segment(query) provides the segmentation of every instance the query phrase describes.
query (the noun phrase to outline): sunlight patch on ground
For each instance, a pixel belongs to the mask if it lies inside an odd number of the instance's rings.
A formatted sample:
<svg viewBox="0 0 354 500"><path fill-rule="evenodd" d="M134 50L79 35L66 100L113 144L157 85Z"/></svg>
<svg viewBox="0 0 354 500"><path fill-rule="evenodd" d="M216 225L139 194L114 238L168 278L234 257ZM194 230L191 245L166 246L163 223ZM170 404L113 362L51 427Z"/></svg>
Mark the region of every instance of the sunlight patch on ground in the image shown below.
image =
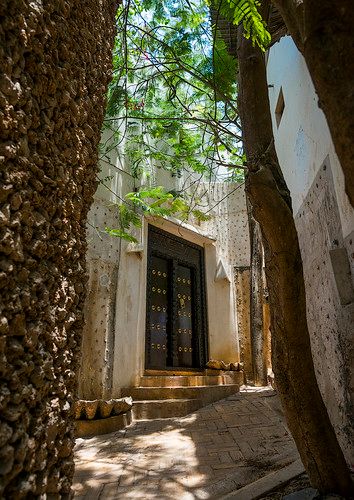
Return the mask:
<svg viewBox="0 0 354 500"><path fill-rule="evenodd" d="M76 468L74 490L78 500L100 498L107 500L134 499L155 500L202 500L220 497L224 494L257 480L271 470L276 470L299 458L295 446L285 427L276 392L270 388L243 386L241 392L205 407L185 417L136 422L121 431L88 439L77 439L75 450Z"/></svg>

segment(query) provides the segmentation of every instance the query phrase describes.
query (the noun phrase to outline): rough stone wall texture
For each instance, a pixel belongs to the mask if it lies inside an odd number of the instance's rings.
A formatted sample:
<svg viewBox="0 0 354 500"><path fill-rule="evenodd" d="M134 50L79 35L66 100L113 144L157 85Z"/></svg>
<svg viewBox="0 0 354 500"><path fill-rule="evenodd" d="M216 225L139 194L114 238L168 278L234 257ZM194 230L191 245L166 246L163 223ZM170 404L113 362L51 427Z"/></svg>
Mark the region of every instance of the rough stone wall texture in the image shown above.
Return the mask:
<svg viewBox="0 0 354 500"><path fill-rule="evenodd" d="M270 321L271 323L270 314L270 306L267 298L265 296L263 299L263 359L267 372L267 382L272 383L274 375L272 371L271 350L271 338Z"/></svg>
<svg viewBox="0 0 354 500"><path fill-rule="evenodd" d="M200 189L201 193L207 191L202 200L207 200L209 208L208 215L212 218L208 221L201 223L201 228L217 239L217 244L218 250L226 259L231 269L234 266L248 266L250 261L250 246L248 222L245 193L243 184L216 182L217 183L201 184Z"/></svg>
<svg viewBox="0 0 354 500"><path fill-rule="evenodd" d="M11 498L64 497L69 494L73 471L71 405L75 391L80 339L83 322L82 310L85 292L85 221L95 187L98 142L103 115L105 89L109 79L114 28L115 0L32 0L2 0L0 8L0 96L1 104L0 127L2 142L0 148L1 174L0 189L0 280L2 290L0 324L1 387L0 404L0 497Z"/></svg>
<svg viewBox="0 0 354 500"><path fill-rule="evenodd" d="M102 201L96 197L88 216L89 225L87 229L88 252L86 256L89 276L85 309L85 324L83 332L81 365L79 379L79 397L84 399L111 398L115 326L117 284L121 258L122 239L110 236L104 232L104 227L119 228L119 217L117 211L108 206L108 202Z"/></svg>
<svg viewBox="0 0 354 500"><path fill-rule="evenodd" d="M353 235L343 238L338 207L330 164L327 158L318 173L296 217L296 221L304 267L307 303L307 314L314 362L318 382L331 419L348 462L354 463L353 376L354 368L354 342L353 335L354 313L353 278L349 264L354 265L354 240ZM336 253L343 249L345 258L336 263Z"/></svg>
<svg viewBox="0 0 354 500"><path fill-rule="evenodd" d="M243 368L246 382L253 382L254 377L253 374L252 346L251 345L250 317L250 271L249 267L234 267L234 277L236 293L236 302L237 322L239 338L240 354L240 360L243 364Z"/></svg>

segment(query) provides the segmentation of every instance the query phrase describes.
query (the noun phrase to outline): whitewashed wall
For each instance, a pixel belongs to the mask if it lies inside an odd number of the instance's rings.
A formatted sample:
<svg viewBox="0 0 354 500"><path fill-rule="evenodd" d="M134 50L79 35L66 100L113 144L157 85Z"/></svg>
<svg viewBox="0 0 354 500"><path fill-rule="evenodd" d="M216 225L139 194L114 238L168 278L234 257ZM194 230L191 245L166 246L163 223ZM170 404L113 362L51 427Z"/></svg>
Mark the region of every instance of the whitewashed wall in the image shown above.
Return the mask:
<svg viewBox="0 0 354 500"><path fill-rule="evenodd" d="M285 37L271 48L267 64L267 74L275 144L282 170L292 196L293 208L303 258L307 301L307 314L317 378L332 421L349 463L354 463L352 410L354 387L354 348L353 344L354 314L353 272L354 266L354 212L344 191L344 177L331 138L325 117L318 105L318 100L304 60L290 37ZM284 110L279 126L276 120L276 109L280 88L284 97Z"/></svg>
<svg viewBox="0 0 354 500"><path fill-rule="evenodd" d="M119 397L121 388L137 384L144 371L147 244L147 230L150 223L205 248L208 316L209 357L230 362L239 361L239 351L235 304L236 300L232 272L234 266L249 265L249 245L246 206L243 186L227 183L206 184L200 187L201 191L208 191L207 199L203 201L210 210L211 220L198 224L182 224L178 221L158 219L144 220L142 229L135 231L139 244L131 244L103 233L105 227L118 227L116 208L112 204L117 202L133 189L135 181L121 170L129 171L126 161L113 149L107 162L101 162L101 176L108 188L99 185L89 217L88 234L89 245L87 259L90 276L88 299L86 305L86 325L83 337L82 360L79 396L84 398ZM155 183L163 185L170 189L180 189L185 179L175 179L162 169L156 169L151 172Z"/></svg>

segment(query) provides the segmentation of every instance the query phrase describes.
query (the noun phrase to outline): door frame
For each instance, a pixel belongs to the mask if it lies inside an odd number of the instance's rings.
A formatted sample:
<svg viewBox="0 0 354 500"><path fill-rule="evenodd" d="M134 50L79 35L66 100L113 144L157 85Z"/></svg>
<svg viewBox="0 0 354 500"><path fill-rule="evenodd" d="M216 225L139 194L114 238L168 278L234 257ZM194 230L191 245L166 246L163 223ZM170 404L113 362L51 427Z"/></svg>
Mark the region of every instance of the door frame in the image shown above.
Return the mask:
<svg viewBox="0 0 354 500"><path fill-rule="evenodd" d="M153 225L148 224L147 262L146 267L146 299L145 346L145 370L176 371L199 371L204 368L208 359L208 326L207 303L206 287L205 256L204 247L191 242L185 239L163 230ZM195 366L192 368L173 366L162 369L150 367L148 364L149 360L149 349L151 334L149 327L150 322L149 297L149 292L151 288L151 262L150 255L155 255L162 258L167 258L193 269L194 281L194 290L200 290L196 294L195 303L195 314L196 334L197 338ZM157 240L166 240L167 237L174 245L174 249L163 247ZM194 260L187 259L188 249L194 251ZM172 308L176 309L176 304L172 304ZM174 335L171 342L175 341Z"/></svg>

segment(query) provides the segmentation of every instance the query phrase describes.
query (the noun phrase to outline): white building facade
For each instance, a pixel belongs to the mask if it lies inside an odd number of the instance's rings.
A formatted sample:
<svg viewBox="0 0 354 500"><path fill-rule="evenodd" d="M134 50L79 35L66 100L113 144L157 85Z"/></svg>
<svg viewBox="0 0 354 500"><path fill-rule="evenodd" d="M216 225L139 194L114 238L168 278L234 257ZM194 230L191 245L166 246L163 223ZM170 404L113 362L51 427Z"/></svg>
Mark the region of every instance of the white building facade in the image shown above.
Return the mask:
<svg viewBox="0 0 354 500"><path fill-rule="evenodd" d="M318 105L318 100L305 61L288 35L274 45L268 53L267 74L275 144L281 168L290 191L303 261L306 290L308 324L316 373L320 389L341 445L350 464L354 464L353 435L354 359L354 212L345 193L343 172L335 152L325 117Z"/></svg>
<svg viewBox="0 0 354 500"><path fill-rule="evenodd" d="M116 204L121 202L127 192L133 191L139 183L129 175L129 166L121 154L121 145L113 149L101 164L101 177L105 185L99 185L88 219L88 248L87 259L89 272L88 295L86 305L86 324L83 336L79 396L83 399L107 399L120 397L122 388L136 386L147 369L180 372L188 370L203 370L207 361L213 359L236 363L240 361L236 306L234 269L249 267L249 244L247 211L243 185L227 182L199 183L198 193L204 193L203 200L204 209L210 216L210 220L184 223L175 219L143 217L141 227L133 231L138 243L130 243L120 238L109 236L103 229L119 227L119 216ZM169 189L179 189L184 180L173 177L166 171L152 167L151 174L155 185L162 185ZM191 255L197 251L199 264ZM173 254L171 247L176 247L177 255Z"/></svg>

